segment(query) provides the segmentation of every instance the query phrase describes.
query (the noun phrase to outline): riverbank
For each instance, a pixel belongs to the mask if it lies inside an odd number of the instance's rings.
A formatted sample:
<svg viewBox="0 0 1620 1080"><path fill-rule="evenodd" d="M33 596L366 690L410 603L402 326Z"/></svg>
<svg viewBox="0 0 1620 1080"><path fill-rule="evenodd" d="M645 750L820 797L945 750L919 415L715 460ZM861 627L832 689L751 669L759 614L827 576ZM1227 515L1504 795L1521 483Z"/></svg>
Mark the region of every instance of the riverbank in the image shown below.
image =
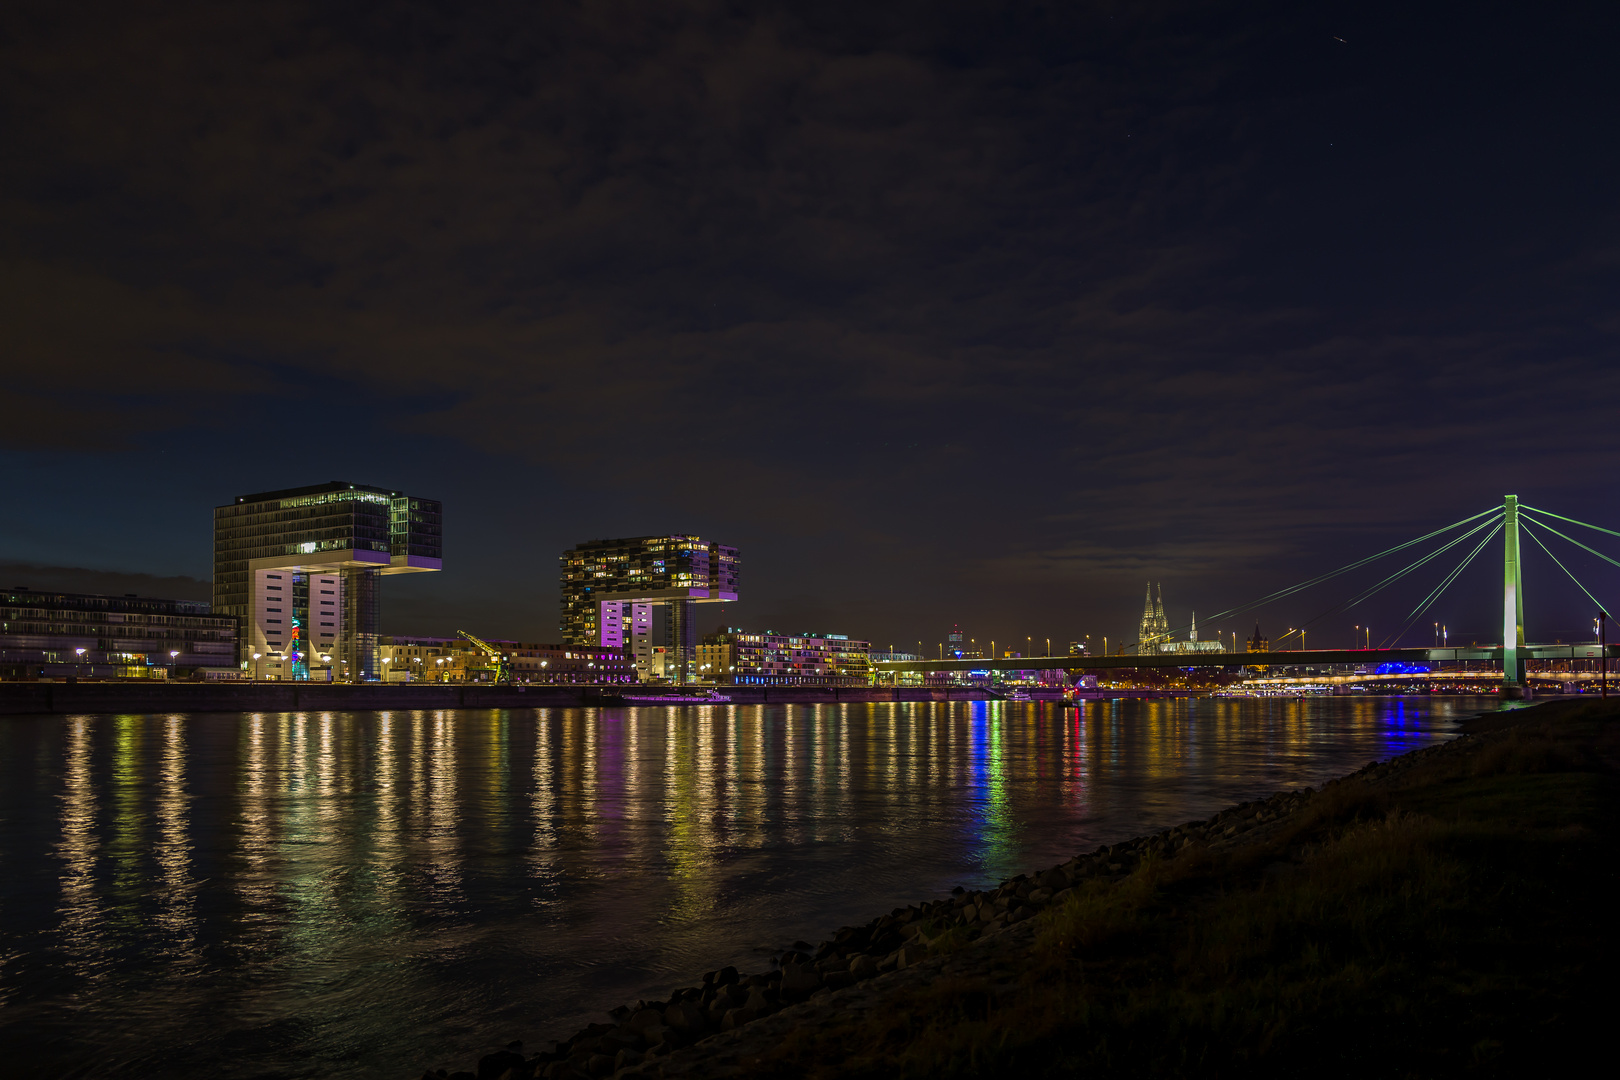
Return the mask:
<svg viewBox="0 0 1620 1080"><path fill-rule="evenodd" d="M1370 766L1322 788L1285 792L1147 837L1095 851L985 892L962 892L841 930L819 946L797 941L761 973L721 970L661 1001L623 1005L612 1018L536 1055L515 1046L482 1059L474 1076L829 1076L1297 1073L1433 1075L1549 1073L1580 1057L1598 1037L1614 950L1608 915L1620 818L1620 711L1591 701L1561 701L1479 719L1465 738Z"/></svg>
<svg viewBox="0 0 1620 1080"><path fill-rule="evenodd" d="M129 681L65 683L34 682L0 683L0 715L186 712L266 712L578 707L620 707L634 704L623 699L623 687L573 685L415 684L336 684L277 682L224 682L202 683ZM994 700L995 695L973 688L766 687L720 687L731 704L818 704ZM716 704L695 697L693 704ZM655 692L642 687L635 692Z"/></svg>

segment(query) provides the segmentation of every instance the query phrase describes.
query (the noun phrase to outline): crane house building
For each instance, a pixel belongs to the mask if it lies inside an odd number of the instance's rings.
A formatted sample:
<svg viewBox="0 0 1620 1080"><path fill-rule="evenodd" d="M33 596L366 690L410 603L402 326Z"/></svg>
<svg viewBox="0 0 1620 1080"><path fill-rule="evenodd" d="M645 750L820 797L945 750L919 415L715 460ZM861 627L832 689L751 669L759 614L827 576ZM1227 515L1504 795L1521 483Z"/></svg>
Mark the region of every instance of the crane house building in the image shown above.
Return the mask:
<svg viewBox="0 0 1620 1080"><path fill-rule="evenodd" d="M237 617L241 627L237 661L256 678L372 682L383 678L378 633L380 579L388 575L439 571L442 567L442 508L440 502L342 480L325 484L245 495L214 511L213 613Z"/></svg>

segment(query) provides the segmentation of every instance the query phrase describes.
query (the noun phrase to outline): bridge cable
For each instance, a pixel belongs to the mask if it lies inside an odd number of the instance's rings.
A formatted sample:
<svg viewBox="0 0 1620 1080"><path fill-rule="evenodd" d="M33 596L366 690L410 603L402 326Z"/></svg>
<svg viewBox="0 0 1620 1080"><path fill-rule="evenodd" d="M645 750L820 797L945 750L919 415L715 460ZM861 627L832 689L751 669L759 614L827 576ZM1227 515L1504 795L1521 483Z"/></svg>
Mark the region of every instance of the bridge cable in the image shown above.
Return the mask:
<svg viewBox="0 0 1620 1080"><path fill-rule="evenodd" d="M1270 602L1291 595L1352 570L1359 568L1386 556L1421 543L1487 515L1503 513L1501 507L1493 507L1486 510L1376 554L1349 564L1336 570L1316 577L1209 617L1207 621L1213 623L1218 620L1253 610ZM1459 539L1464 539L1483 526L1479 526Z"/></svg>
<svg viewBox="0 0 1620 1080"><path fill-rule="evenodd" d="M1601 603L1564 565L1547 547L1538 536L1525 525L1525 530L1531 537L1554 562L1601 611L1609 611L1609 607Z"/></svg>
<svg viewBox="0 0 1620 1080"><path fill-rule="evenodd" d="M1398 647L1400 640L1426 611L1431 607L1504 526L1500 521L1480 542L1411 613L1408 621L1394 637L1392 645L1384 645L1392 640L1387 637L1380 642L1381 647Z"/></svg>
<svg viewBox="0 0 1620 1080"><path fill-rule="evenodd" d="M1305 629L1328 617L1358 605L1384 588L1483 530L1494 525L1500 527L1501 521L1494 519L1478 525L1434 551L1359 593L1331 607L1305 623Z"/></svg>
<svg viewBox="0 0 1620 1080"><path fill-rule="evenodd" d="M1593 525L1547 511L1521 504L1521 510L1529 510L1566 521L1613 536L1620 537L1620 533L1612 530Z"/></svg>
<svg viewBox="0 0 1620 1080"><path fill-rule="evenodd" d="M1544 522L1533 518L1529 518L1533 523L1613 565L1620 567L1620 562L1568 536Z"/></svg>

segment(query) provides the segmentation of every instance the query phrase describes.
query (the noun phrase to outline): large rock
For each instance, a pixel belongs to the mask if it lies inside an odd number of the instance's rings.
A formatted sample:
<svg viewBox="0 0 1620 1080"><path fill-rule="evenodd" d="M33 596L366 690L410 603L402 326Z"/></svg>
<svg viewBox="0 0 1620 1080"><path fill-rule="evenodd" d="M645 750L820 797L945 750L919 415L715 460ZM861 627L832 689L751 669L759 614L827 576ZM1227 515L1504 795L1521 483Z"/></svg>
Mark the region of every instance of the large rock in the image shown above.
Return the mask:
<svg viewBox="0 0 1620 1080"><path fill-rule="evenodd" d="M897 961L897 968L902 969L914 965L927 957L929 951L920 944L910 943L899 950Z"/></svg>
<svg viewBox="0 0 1620 1080"><path fill-rule="evenodd" d="M814 968L806 964L791 964L783 967L780 993L786 998L795 1000L807 997L821 985L821 978Z"/></svg>
<svg viewBox="0 0 1620 1080"><path fill-rule="evenodd" d="M705 1019L697 1004L680 1000L668 1007L663 1014L665 1025L684 1034L696 1033L705 1027Z"/></svg>
<svg viewBox="0 0 1620 1080"><path fill-rule="evenodd" d="M636 1011L624 1021L624 1026L637 1031L644 1031L650 1027L663 1025L663 1013L659 1010L648 1008Z"/></svg>
<svg viewBox="0 0 1620 1080"><path fill-rule="evenodd" d="M869 955L863 953L856 956L849 963L849 972L857 979L864 979L869 978L877 974L877 961Z"/></svg>
<svg viewBox="0 0 1620 1080"><path fill-rule="evenodd" d="M740 1008L729 1010L722 1019L720 1026L722 1032L732 1030L757 1018L759 1014L753 1009L745 1006Z"/></svg>

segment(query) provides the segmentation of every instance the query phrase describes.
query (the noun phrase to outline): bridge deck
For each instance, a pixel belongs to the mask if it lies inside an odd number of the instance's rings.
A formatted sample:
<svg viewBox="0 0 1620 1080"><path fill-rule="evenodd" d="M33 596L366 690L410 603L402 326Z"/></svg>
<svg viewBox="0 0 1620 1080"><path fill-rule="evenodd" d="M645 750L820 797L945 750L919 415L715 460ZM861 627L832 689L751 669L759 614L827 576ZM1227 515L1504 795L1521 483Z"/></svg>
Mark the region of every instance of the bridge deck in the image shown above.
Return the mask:
<svg viewBox="0 0 1620 1080"><path fill-rule="evenodd" d="M1488 661L1501 662L1503 650L1499 647L1458 647L1351 650L1300 650L1253 653L1158 654L1096 657L1061 656L962 660L878 661L872 665L877 672L914 672L1052 670L1088 671L1114 669L1324 665L1374 665L1391 662L1438 664ZM1601 656L1597 643L1526 645L1519 650L1520 657L1533 660L1596 660ZM1620 645L1609 645L1609 657L1619 656Z"/></svg>

